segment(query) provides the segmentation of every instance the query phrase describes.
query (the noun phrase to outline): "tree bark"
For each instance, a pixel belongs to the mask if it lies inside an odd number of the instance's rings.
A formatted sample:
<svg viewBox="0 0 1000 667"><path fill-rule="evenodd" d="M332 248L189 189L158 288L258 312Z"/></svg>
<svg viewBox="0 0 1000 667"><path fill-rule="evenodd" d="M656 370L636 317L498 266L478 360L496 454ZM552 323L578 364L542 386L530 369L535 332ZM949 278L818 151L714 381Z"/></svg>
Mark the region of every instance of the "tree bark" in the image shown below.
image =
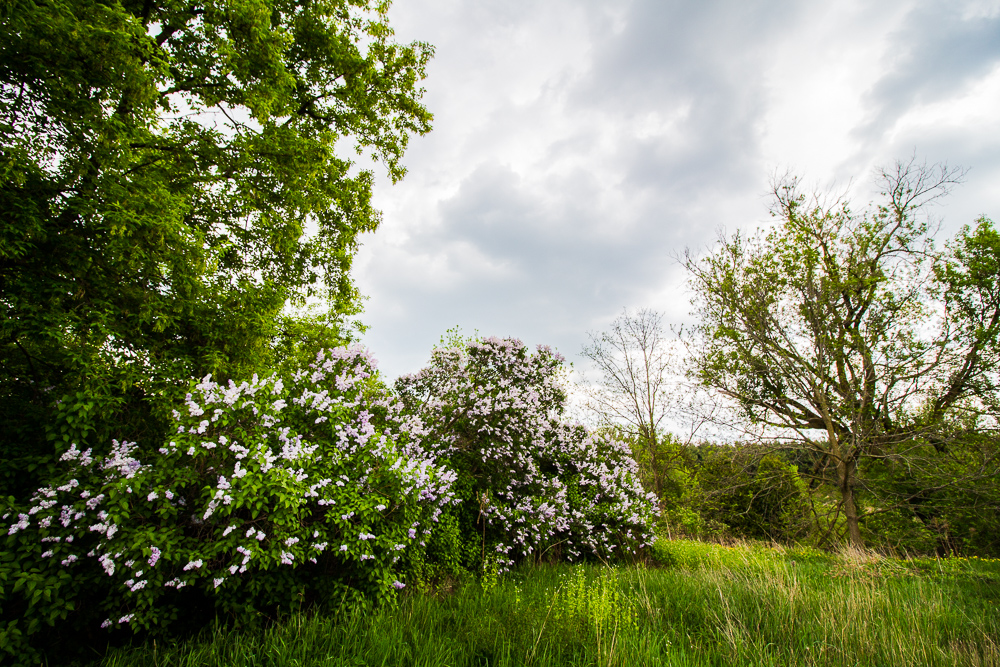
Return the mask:
<svg viewBox="0 0 1000 667"><path fill-rule="evenodd" d="M857 548L864 548L865 545L860 532L859 517L854 493L856 481L856 463L852 461L839 460L837 467L842 504L848 529L848 537L850 545Z"/></svg>

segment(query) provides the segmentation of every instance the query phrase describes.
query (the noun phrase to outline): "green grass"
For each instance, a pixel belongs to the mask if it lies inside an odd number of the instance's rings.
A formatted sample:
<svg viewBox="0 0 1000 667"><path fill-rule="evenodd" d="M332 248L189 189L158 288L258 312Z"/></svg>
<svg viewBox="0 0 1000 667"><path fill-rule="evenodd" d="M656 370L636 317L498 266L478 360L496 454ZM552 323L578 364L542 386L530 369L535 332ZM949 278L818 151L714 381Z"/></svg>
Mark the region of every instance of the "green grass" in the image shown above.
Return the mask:
<svg viewBox="0 0 1000 667"><path fill-rule="evenodd" d="M756 546L725 547L685 541L660 542L656 556L666 567L613 569L593 566L543 566L518 570L495 584L470 583L445 593L404 595L397 607L337 616L294 616L262 633L238 633L215 628L195 640L166 647L150 645L111 652L99 664L106 667L230 666L395 665L445 666L484 665L717 665L721 666L854 665L891 666L1000 665L1000 561L965 559L900 561L858 552L832 555L809 549L775 549Z"/></svg>

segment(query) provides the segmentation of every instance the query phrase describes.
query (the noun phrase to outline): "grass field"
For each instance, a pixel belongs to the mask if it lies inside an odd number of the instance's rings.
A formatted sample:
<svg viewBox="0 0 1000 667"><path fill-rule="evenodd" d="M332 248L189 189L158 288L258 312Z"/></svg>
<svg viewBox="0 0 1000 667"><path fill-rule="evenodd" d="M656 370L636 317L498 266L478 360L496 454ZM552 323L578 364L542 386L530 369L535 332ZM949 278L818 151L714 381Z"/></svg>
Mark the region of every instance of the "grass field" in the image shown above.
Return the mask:
<svg viewBox="0 0 1000 667"><path fill-rule="evenodd" d="M656 548L660 567L541 566L521 569L498 581L470 582L446 591L412 593L401 598L397 606L366 613L328 616L293 616L261 633L236 633L215 628L186 643L115 650L95 665L108 667L382 665L458 666L473 665L602 665L753 666L824 665L903 666L1000 665L1000 560L960 559L897 560L858 552L833 555L805 548L785 549L749 545L729 547L684 541L661 541Z"/></svg>

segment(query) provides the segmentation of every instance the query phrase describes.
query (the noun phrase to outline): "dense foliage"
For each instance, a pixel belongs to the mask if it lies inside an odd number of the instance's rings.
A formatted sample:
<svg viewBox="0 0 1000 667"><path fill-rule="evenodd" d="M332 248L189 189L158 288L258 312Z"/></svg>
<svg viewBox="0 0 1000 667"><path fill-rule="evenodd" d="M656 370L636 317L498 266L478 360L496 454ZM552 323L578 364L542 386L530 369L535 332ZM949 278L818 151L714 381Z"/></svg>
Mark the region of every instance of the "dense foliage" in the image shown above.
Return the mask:
<svg viewBox="0 0 1000 667"><path fill-rule="evenodd" d="M780 454L761 447L743 443L722 444L714 443L685 444L670 434L665 434L652 443L645 437L625 437L631 444L644 486L655 491L661 510L660 524L664 533L673 538L686 537L714 540L750 539L787 543L810 540L818 532L812 516L809 490L796 465Z"/></svg>
<svg viewBox="0 0 1000 667"><path fill-rule="evenodd" d="M464 349L437 350L433 367L399 382L399 398L380 382L369 354L357 346L320 352L312 364L289 374L219 384L206 377L193 386L171 417L171 433L157 450L143 451L133 443L116 441L107 455L72 445L61 455L56 474L23 505L9 504L4 515L4 556L0 563L0 600L3 604L0 649L25 661L37 658L38 634L48 626L45 642L52 656L101 627L153 634L171 632L219 614L243 623L302 605L345 603L355 606L388 599L409 583L422 583L427 574L504 569L522 559L636 558L652 540L653 497L642 490L626 444L557 421L566 395L559 379L560 357L545 347L530 356L519 341L488 339Z"/></svg>
<svg viewBox="0 0 1000 667"><path fill-rule="evenodd" d="M456 475L436 464L410 432L414 422L396 414L366 352L355 346L321 353L311 366L294 374L220 385L205 377L173 414L174 432L157 452L141 452L132 443L116 442L105 457L71 446L61 457L61 473L34 495L26 508L8 510L4 551L15 557L0 564L6 627L0 630L0 647L15 655L26 655L28 641L43 623L87 630L129 623L136 630L167 630L179 617L209 619L218 611L243 622L273 610L335 599L355 604L390 596L405 585L405 566L421 559L425 540L443 510L453 502L450 487Z"/></svg>
<svg viewBox="0 0 1000 667"><path fill-rule="evenodd" d="M41 480L44 468L73 443L103 450L112 439L156 443L166 423L149 399L207 373L227 379L268 372L297 341L319 338L325 345L338 344L341 316L357 311L357 295L348 274L359 233L376 229L380 215L371 206L372 172L357 169L345 155L366 150L397 180L405 173L400 161L410 134L428 132L431 116L421 104L419 83L432 50L426 43L394 44L386 16L388 3L365 0L208 0L183 3L124 0L11 0L0 7L0 355L0 494L27 495ZM287 316L286 305L299 305L309 295L325 300L326 312L317 326Z"/></svg>

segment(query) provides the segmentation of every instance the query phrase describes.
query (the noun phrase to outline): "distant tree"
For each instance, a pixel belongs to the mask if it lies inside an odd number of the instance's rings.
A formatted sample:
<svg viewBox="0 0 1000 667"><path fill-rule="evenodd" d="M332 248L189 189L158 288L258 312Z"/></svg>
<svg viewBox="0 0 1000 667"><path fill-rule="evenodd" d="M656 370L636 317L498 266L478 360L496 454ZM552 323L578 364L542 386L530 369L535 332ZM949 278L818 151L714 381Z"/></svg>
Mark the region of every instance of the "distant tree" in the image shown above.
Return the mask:
<svg viewBox="0 0 1000 667"><path fill-rule="evenodd" d="M585 387L588 408L606 425L616 425L624 428L629 434L640 439L650 451L655 451L659 433L671 401L671 377L675 359L662 324L662 313L647 309L641 309L633 314L626 311L612 322L608 331L588 334L590 342L582 348L582 355L591 361L602 377L598 383Z"/></svg>
<svg viewBox="0 0 1000 667"><path fill-rule="evenodd" d="M389 2L365 0L159 1L13 0L0 7L0 335L0 458L9 477L0 483L0 494L35 487L38 465L73 442L102 445L113 437L143 440L154 422L147 398L194 375L243 376L273 365L282 351L336 344L341 317L358 311L358 295L348 273L359 233L375 230L381 218L371 204L373 173L353 168L343 148L370 153L396 181L405 173L400 161L410 135L429 132L431 115L421 104L420 80L433 50L427 43L396 44L386 17ZM325 300L327 314L311 323L287 317L287 306L301 306L308 296Z"/></svg>
<svg viewBox="0 0 1000 667"><path fill-rule="evenodd" d="M849 542L861 545L858 492L875 490L865 480L862 463L904 459L927 446L941 451L956 446L950 421L959 413L970 415L977 429L995 424L996 373L1000 354L1000 238L989 220L981 218L974 229L964 228L943 253L936 250L921 209L946 192L962 173L957 170L916 164L913 160L881 172L882 204L857 213L842 199L826 205L819 195L807 200L795 178L780 179L773 188L775 227L748 238L740 234L722 238L713 252L700 259L689 252L685 259L700 321L692 344L694 371L701 382L733 400L745 423L768 429L778 445L802 447L813 454L814 467L806 472L832 484L837 491L836 514L843 517ZM995 474L995 459L983 468L962 473L970 479Z"/></svg>

